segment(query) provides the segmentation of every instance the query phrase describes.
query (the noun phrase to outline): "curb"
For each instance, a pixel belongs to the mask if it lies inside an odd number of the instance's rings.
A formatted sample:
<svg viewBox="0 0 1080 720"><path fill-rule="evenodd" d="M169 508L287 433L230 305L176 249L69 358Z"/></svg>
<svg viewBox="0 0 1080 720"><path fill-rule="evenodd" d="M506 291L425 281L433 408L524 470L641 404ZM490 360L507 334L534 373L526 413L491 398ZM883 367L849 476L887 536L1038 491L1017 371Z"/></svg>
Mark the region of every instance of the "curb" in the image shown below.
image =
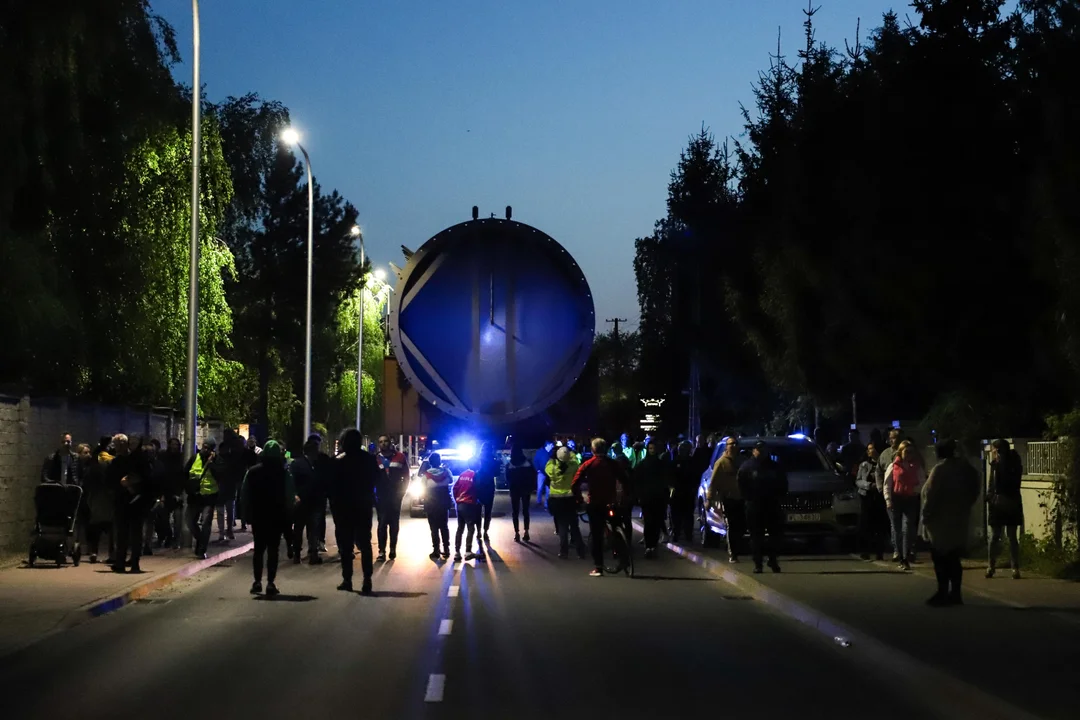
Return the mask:
<svg viewBox="0 0 1080 720"><path fill-rule="evenodd" d="M60 628L67 629L94 618L111 613L179 580L188 577L224 561L244 554L252 550L255 542L250 542L209 557L204 560L196 560L166 574L151 578L134 586L119 594L94 601L75 610L62 621Z"/></svg>
<svg viewBox="0 0 1080 720"><path fill-rule="evenodd" d="M778 612L820 633L853 656L852 660L864 667L888 668L890 682L894 682L897 675L903 675L908 686L920 688L934 713L941 718L972 717L1007 720L1040 720L1037 716L950 675L800 602L766 586L729 565L669 542L663 544L666 548L698 565ZM641 533L643 525L635 520L633 527Z"/></svg>

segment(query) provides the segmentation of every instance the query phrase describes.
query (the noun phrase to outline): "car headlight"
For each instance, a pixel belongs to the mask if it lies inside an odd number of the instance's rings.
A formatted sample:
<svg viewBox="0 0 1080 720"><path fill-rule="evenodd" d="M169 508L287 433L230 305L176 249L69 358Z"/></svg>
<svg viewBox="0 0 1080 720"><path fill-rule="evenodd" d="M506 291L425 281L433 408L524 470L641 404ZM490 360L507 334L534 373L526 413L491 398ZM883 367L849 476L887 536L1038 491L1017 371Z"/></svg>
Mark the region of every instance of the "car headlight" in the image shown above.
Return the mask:
<svg viewBox="0 0 1080 720"><path fill-rule="evenodd" d="M834 501L841 502L848 502L856 500L858 497L858 492L855 490L851 490L847 491L839 492L834 495Z"/></svg>
<svg viewBox="0 0 1080 720"><path fill-rule="evenodd" d="M408 487L408 492L412 497L417 499L423 497L424 493L424 485L421 479L415 477L410 483Z"/></svg>

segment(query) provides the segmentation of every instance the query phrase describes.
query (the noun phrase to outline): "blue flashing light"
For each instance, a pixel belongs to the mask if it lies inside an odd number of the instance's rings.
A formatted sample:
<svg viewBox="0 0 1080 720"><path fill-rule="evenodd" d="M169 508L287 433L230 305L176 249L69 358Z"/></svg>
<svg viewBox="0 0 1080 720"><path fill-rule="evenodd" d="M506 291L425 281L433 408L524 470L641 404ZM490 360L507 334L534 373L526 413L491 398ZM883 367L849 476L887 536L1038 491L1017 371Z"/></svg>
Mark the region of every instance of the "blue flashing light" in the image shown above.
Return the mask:
<svg viewBox="0 0 1080 720"><path fill-rule="evenodd" d="M810 440L807 436L801 433L797 433L786 436L790 439L801 441Z"/></svg>
<svg viewBox="0 0 1080 720"><path fill-rule="evenodd" d="M466 441L458 444L455 449L458 455L461 460L469 460L476 456L476 444L471 441Z"/></svg>

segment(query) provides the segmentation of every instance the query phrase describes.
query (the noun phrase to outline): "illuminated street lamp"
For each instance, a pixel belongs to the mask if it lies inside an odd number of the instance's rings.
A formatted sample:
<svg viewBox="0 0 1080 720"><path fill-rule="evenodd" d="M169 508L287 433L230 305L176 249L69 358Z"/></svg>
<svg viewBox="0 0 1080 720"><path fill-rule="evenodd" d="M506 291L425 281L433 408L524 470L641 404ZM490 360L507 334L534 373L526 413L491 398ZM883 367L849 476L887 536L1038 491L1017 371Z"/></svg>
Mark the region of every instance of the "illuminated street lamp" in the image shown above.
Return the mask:
<svg viewBox="0 0 1080 720"><path fill-rule="evenodd" d="M355 425L357 430L361 430L362 408L362 366L363 356L362 351L364 302L362 285L358 296L359 306L358 333L357 395L356 400L356 410ZM365 263L365 248L363 234L359 225L355 225L350 229L350 234L357 239L360 247L360 265L362 270Z"/></svg>
<svg viewBox="0 0 1080 720"><path fill-rule="evenodd" d="M312 349L312 287L313 265L313 176L310 158L306 150L299 142L300 138L298 132L292 128L287 128L281 134L282 141L299 149L304 157L308 184L308 234L307 249L308 253L307 266L306 326L305 337L304 415L303 420L304 436L306 440L311 431L311 371Z"/></svg>

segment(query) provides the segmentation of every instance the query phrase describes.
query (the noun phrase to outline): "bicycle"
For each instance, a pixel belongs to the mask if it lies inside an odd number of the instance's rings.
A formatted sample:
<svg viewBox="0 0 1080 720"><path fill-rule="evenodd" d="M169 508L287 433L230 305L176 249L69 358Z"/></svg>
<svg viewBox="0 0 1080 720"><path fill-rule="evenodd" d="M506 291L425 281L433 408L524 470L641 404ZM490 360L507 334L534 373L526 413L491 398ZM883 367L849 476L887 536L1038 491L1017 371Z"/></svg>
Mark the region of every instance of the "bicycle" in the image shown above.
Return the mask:
<svg viewBox="0 0 1080 720"><path fill-rule="evenodd" d="M623 572L629 577L634 577L633 554L631 544L627 537L622 516L618 513L615 504L607 508L607 521L604 528L604 557L605 563L604 570L611 575Z"/></svg>

